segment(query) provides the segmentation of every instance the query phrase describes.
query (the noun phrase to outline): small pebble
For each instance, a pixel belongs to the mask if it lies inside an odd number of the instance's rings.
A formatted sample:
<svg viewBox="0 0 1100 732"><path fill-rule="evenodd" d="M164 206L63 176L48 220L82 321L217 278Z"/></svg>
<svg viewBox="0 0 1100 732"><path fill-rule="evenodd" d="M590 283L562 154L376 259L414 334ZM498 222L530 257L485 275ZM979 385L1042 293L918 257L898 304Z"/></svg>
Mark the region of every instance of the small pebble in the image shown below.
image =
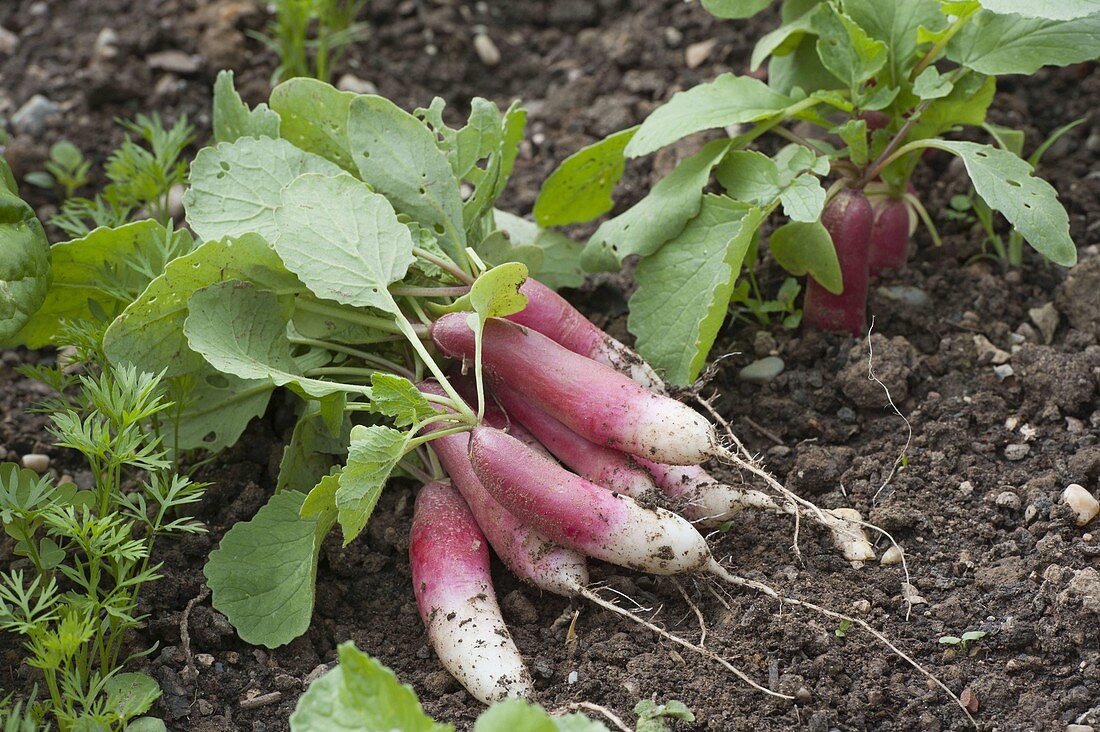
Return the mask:
<svg viewBox="0 0 1100 732"><path fill-rule="evenodd" d="M795 698L796 702L802 705L808 704L812 699L812 693L805 687L801 685L795 693Z"/></svg>
<svg viewBox="0 0 1100 732"><path fill-rule="evenodd" d="M974 335L972 339L976 349L979 363L990 363L997 365L1006 363L1011 357L1009 353L999 348L992 343L983 335Z"/></svg>
<svg viewBox="0 0 1100 732"><path fill-rule="evenodd" d="M929 303L929 296L925 291L917 287L905 285L896 285L887 287L880 287L878 291L883 296L892 300L911 307L922 307Z"/></svg>
<svg viewBox="0 0 1100 732"><path fill-rule="evenodd" d="M1029 317L1038 329L1042 336L1044 343L1049 345L1053 340L1056 331L1059 324L1060 316L1052 303L1048 303L1039 308L1033 308L1028 310Z"/></svg>
<svg viewBox="0 0 1100 732"><path fill-rule="evenodd" d="M579 676L577 671L572 671L568 674L567 681L567 685L573 685L577 683Z"/></svg>
<svg viewBox="0 0 1100 732"><path fill-rule="evenodd" d="M1014 376L1014 371L1012 366L1008 363L995 366L994 365L993 372L999 383L1011 377Z"/></svg>
<svg viewBox="0 0 1100 732"><path fill-rule="evenodd" d="M42 454L33 453L22 456L22 467L40 474L46 473L50 466L50 456Z"/></svg>
<svg viewBox="0 0 1100 732"><path fill-rule="evenodd" d="M1022 443L1014 443L1006 446L1004 450L1005 457L1010 461L1020 461L1027 457L1030 451L1030 446Z"/></svg>
<svg viewBox="0 0 1100 732"><path fill-rule="evenodd" d="M43 130L47 119L58 116L60 112L59 106L41 94L35 94L12 115L11 122L13 129L20 134L25 134L33 137L39 135Z"/></svg>
<svg viewBox="0 0 1100 732"><path fill-rule="evenodd" d="M1065 727L1065 732L1095 732L1094 727L1090 725L1076 724L1070 724Z"/></svg>
<svg viewBox="0 0 1100 732"><path fill-rule="evenodd" d="M685 50L685 64L690 69L695 69L706 61L710 56L717 42L714 38L689 45Z"/></svg>
<svg viewBox="0 0 1100 732"><path fill-rule="evenodd" d="M207 667L213 666L214 661L214 656L208 653L199 653L194 655L194 659L200 666Z"/></svg>
<svg viewBox="0 0 1100 732"><path fill-rule="evenodd" d="M664 36L666 44L670 47L676 48L682 43L683 35L680 30L672 26L667 26L664 31ZM1100 145L1098 145L1098 149L1100 149Z"/></svg>
<svg viewBox="0 0 1100 732"><path fill-rule="evenodd" d="M1062 501L1073 509L1077 517L1076 523L1080 527L1085 526L1100 513L1100 502L1083 486L1077 483L1068 485L1062 495Z"/></svg>
<svg viewBox="0 0 1100 732"><path fill-rule="evenodd" d="M871 608L871 603L865 599L861 599L853 602L852 606L855 611L860 614L867 614Z"/></svg>
<svg viewBox="0 0 1100 732"><path fill-rule="evenodd" d="M146 57L146 63L151 69L170 72L182 75L195 74L200 68L201 57L173 49L153 53Z"/></svg>
<svg viewBox="0 0 1100 732"><path fill-rule="evenodd" d="M169 215L174 219L181 219L184 215L184 210L183 199L185 191L185 185L178 184L169 189L167 199L167 207Z"/></svg>
<svg viewBox="0 0 1100 732"><path fill-rule="evenodd" d="M971 481L967 480L960 483L958 487L958 490L961 495L965 497L969 496L973 493L974 487Z"/></svg>
<svg viewBox="0 0 1100 732"><path fill-rule="evenodd" d="M13 32L0 26L0 54L11 56L15 51L18 45L18 36Z"/></svg>
<svg viewBox="0 0 1100 732"><path fill-rule="evenodd" d="M501 53L495 44L489 36L483 33L480 33L474 36L473 43L475 51L482 64L488 67L495 67L501 62Z"/></svg>
<svg viewBox="0 0 1100 732"><path fill-rule="evenodd" d="M197 702L198 711L201 716L208 716L212 714L214 710L213 705L208 701L204 699L199 699Z"/></svg>
<svg viewBox="0 0 1100 732"><path fill-rule="evenodd" d="M738 374L738 379L747 383L764 384L769 382L783 372L785 364L781 358L774 356L769 356L757 360L743 367Z"/></svg>
<svg viewBox="0 0 1100 732"><path fill-rule="evenodd" d="M93 48L93 57L97 60L105 60L114 58L118 54L118 50L117 46L119 39L117 32L111 28L103 28L97 36Z"/></svg>
<svg viewBox="0 0 1100 732"><path fill-rule="evenodd" d="M374 95L378 94L378 90L375 84L367 80L362 79L350 73L346 73L337 81L337 88L341 90L359 94L367 94Z"/></svg>
<svg viewBox="0 0 1100 732"><path fill-rule="evenodd" d="M892 565L901 563L903 556L903 554L899 547L895 546L890 546L883 554L879 562L884 565Z"/></svg>
<svg viewBox="0 0 1100 732"><path fill-rule="evenodd" d="M1015 511L1019 510L1021 506L1021 502L1019 497L1014 491L1003 491L996 497L995 502L998 506Z"/></svg>

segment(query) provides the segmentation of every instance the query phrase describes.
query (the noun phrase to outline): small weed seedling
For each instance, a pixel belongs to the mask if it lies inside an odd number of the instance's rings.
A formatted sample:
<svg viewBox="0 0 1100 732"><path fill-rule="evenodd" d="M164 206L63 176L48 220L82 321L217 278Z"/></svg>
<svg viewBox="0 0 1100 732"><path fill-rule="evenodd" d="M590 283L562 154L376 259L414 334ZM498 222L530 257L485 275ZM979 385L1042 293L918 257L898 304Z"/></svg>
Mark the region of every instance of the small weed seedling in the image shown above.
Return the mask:
<svg viewBox="0 0 1100 732"><path fill-rule="evenodd" d="M25 176L26 182L43 189L56 191L63 202L72 198L77 190L88 184L91 164L74 144L66 140L62 140L51 146L49 160L45 163L43 171L34 171Z"/></svg>
<svg viewBox="0 0 1100 732"><path fill-rule="evenodd" d="M988 634L984 631L966 631L961 637L951 636L946 636L940 637L938 642L943 645L954 647L958 647L965 651L968 647L968 644L979 641Z"/></svg>
<svg viewBox="0 0 1100 732"><path fill-rule="evenodd" d="M273 76L272 85L296 77L310 77L326 82L330 81L333 69L348 46L366 37L368 30L368 24L356 21L368 0L274 0L275 15L268 28L268 34L252 34L278 55L279 63Z"/></svg>

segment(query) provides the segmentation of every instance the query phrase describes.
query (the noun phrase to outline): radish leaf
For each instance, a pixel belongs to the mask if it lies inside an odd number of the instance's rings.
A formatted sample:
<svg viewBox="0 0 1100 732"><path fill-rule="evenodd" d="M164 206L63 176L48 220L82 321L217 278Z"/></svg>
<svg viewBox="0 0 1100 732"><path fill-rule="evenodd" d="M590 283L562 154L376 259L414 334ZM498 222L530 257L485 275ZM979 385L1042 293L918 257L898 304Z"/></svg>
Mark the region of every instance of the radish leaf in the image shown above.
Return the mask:
<svg viewBox="0 0 1100 732"><path fill-rule="evenodd" d="M346 455L348 441L350 437L350 421L344 418L340 434L334 435L321 417L317 402L310 400L296 423L290 439L284 449L279 469L276 491L290 490L309 492L334 465L338 456L341 462Z"/></svg>
<svg viewBox="0 0 1100 732"><path fill-rule="evenodd" d="M793 275L808 274L829 291L835 294L841 293L843 289L842 274L834 245L828 232L819 220L811 223L792 221L778 228L772 233L769 243L770 250L777 263Z"/></svg>
<svg viewBox="0 0 1100 732"><path fill-rule="evenodd" d="M1054 2L1036 2L1032 0L979 0L982 6L991 12L1003 14L1014 14L1027 17L1043 18L1053 20L1070 20L1100 13L1100 0L1058 0Z"/></svg>
<svg viewBox="0 0 1100 732"><path fill-rule="evenodd" d="M474 283L467 297L471 307L479 316L482 323L489 317L502 317L516 313L524 309L528 301L526 296L518 291L527 278L528 271L525 265L517 262L510 262L495 267L482 274Z"/></svg>
<svg viewBox="0 0 1100 732"><path fill-rule="evenodd" d="M629 329L637 338L637 349L646 360L675 384L688 385L697 377L727 313L735 282L752 239L764 216L761 210L720 196L706 195L698 216L689 222L683 231L654 254L641 261L636 271L638 287L630 299Z"/></svg>
<svg viewBox="0 0 1100 732"><path fill-rule="evenodd" d="M403 278L413 261L411 232L398 219L388 200L348 174L331 177L313 174L302 176L283 189L274 217L277 231L273 246L290 271L294 272L316 296L348 305L375 308L391 313L400 312L387 287Z"/></svg>
<svg viewBox="0 0 1100 732"><path fill-rule="evenodd" d="M622 176L625 164L624 149L639 128L632 127L611 135L598 142L583 148L567 158L544 182L534 206L534 216L540 226L548 227L587 222L611 210L613 206L612 191Z"/></svg>
<svg viewBox="0 0 1100 732"><path fill-rule="evenodd" d="M494 213L495 222L506 235L513 249L517 248L536 247L542 252L541 262L536 266L532 266L529 260L523 260L528 266L531 276L536 277L539 282L553 289L568 287L579 287L584 281L584 272L580 265L579 259L583 245L569 237L554 231L543 229L536 223L497 209ZM494 259L479 248L480 254L497 264L505 259Z"/></svg>
<svg viewBox="0 0 1100 732"><path fill-rule="evenodd" d="M223 374L204 363L193 371L178 377L178 383L186 385L186 394L178 414L163 424L166 444L176 445L182 450L201 448L214 452L235 444L252 419L264 415L274 387L269 381L244 380L229 374Z"/></svg>
<svg viewBox="0 0 1100 732"><path fill-rule="evenodd" d="M1033 167L1011 152L996 147L969 142L938 140L928 140L927 145L953 153L962 159L976 191L991 208L1000 211L1025 240L1041 254L1057 264L1070 267L1077 262L1076 248L1070 236L1068 215L1058 200L1056 190L1044 180L1033 176Z"/></svg>
<svg viewBox="0 0 1100 732"><path fill-rule="evenodd" d="M152 219L127 224L116 228L98 228L81 238L55 245L49 250L52 266L51 285L41 306L27 321L17 336L17 341L33 348L41 348L52 343L62 321L96 320L94 313L104 313L112 318L139 296L149 283L152 272L161 272L167 262L190 251L194 242L186 229L170 232Z"/></svg>
<svg viewBox="0 0 1100 732"><path fill-rule="evenodd" d="M401 427L410 426L437 413L436 409L427 400L411 381L403 377L376 371L371 377L371 410L392 418L396 426Z"/></svg>
<svg viewBox="0 0 1100 732"><path fill-rule="evenodd" d="M272 496L250 521L237 523L224 536L218 548L212 551L203 571L212 592L212 603L217 610L224 613L245 642L272 648L285 644L303 634L309 627L314 604L317 561L321 542L333 525L334 511L325 511L317 518L303 519L298 515L306 496L296 491L284 491Z"/></svg>
<svg viewBox="0 0 1100 732"><path fill-rule="evenodd" d="M881 86L896 87L904 83L918 60L918 34L921 27L935 33L947 27L948 22L936 0L906 0L902 2L883 2L879 0L845 0L843 4L844 12L871 37L886 44L888 57Z"/></svg>
<svg viewBox="0 0 1100 732"><path fill-rule="evenodd" d="M189 225L203 241L255 232L271 241L275 233L274 211L280 200L280 191L300 175L313 173L331 176L341 173L340 168L321 157L302 151L285 140L244 137L232 143L222 143L199 152L191 168L191 187L183 198Z"/></svg>
<svg viewBox="0 0 1100 732"><path fill-rule="evenodd" d="M497 703L481 714L474 725L473 732L558 732L558 728L553 720L542 708L535 704L522 699L507 699Z"/></svg>
<svg viewBox="0 0 1100 732"><path fill-rule="evenodd" d="M234 375L247 380L268 380L275 386L290 386L307 396L317 398L344 392L342 385L301 376L302 367L291 353L291 344L286 335L289 310L274 293L257 289L250 284L236 280L212 285L195 292L189 299L184 331L190 347L221 373Z"/></svg>
<svg viewBox="0 0 1100 732"><path fill-rule="evenodd" d="M668 240L680 233L688 221L698 213L702 199L702 191L709 181L712 170L729 150L729 140L716 140L708 144L698 153L680 162L673 172L657 183L647 196L625 212L603 223L592 236L582 255L582 264L589 269L614 269L628 256L633 254L648 255L656 251Z"/></svg>
<svg viewBox="0 0 1100 732"><path fill-rule="evenodd" d="M703 7L709 12L717 17L725 19L737 19L748 18L762 11L771 4L771 0L702 0Z"/></svg>
<svg viewBox="0 0 1100 732"><path fill-rule="evenodd" d="M814 29L818 35L816 47L823 66L848 86L854 94L860 85L869 79L885 65L888 55L886 44L871 37L854 21L832 5L825 5L830 11L815 13Z"/></svg>
<svg viewBox="0 0 1100 732"><path fill-rule="evenodd" d="M388 199L397 212L407 214L420 224L430 228L440 237L440 245L456 263L465 261L464 249L466 244L459 184L445 155L437 146L435 136L422 122L387 100L377 96L359 96L352 101L347 120L347 136L360 176Z"/></svg>
<svg viewBox="0 0 1100 732"><path fill-rule="evenodd" d="M218 75L214 85L213 102L213 133L215 142L232 142L242 137L262 137L279 138L280 116L262 103L254 109L250 109L243 101L234 86L232 70L222 70Z"/></svg>
<svg viewBox="0 0 1100 732"><path fill-rule="evenodd" d="M347 546L362 530L374 509L386 481L402 456L408 437L405 433L383 426L370 426L356 425L351 432L347 462L339 474L339 488L335 494L335 502L343 535L343 545Z"/></svg>
<svg viewBox="0 0 1100 732"><path fill-rule="evenodd" d="M998 15L982 10L948 43L946 53L948 58L966 67L987 75L1018 74L1031 74L1044 66L1063 66L1097 58L1100 54L1100 13L1070 20L1052 20L1022 17L1018 15Z"/></svg>
<svg viewBox="0 0 1100 732"><path fill-rule="evenodd" d="M726 73L709 82L677 93L666 103L649 115L625 147L626 157L638 157L648 154L691 134L705 130L761 120L779 113L795 102L792 98L774 91L758 79Z"/></svg>
<svg viewBox="0 0 1100 732"><path fill-rule="evenodd" d="M338 647L339 665L314 681L300 698L290 720L290 732L355 732L391 730L406 732L453 732L453 727L436 723L424 713L411 687L400 683L392 671L354 646L349 640Z"/></svg>
<svg viewBox="0 0 1100 732"><path fill-rule="evenodd" d="M328 84L311 78L301 77L287 80L272 90L269 102L271 107L280 117L280 135L295 146L306 152L315 154L337 165L348 172L357 172L357 167L352 159L347 134L347 127L350 104L356 97L355 93L340 91Z"/></svg>
<svg viewBox="0 0 1100 732"><path fill-rule="evenodd" d="M32 208L19 198L6 162L0 156L0 342L9 343L45 301L48 293L50 276L50 249L45 233Z"/></svg>

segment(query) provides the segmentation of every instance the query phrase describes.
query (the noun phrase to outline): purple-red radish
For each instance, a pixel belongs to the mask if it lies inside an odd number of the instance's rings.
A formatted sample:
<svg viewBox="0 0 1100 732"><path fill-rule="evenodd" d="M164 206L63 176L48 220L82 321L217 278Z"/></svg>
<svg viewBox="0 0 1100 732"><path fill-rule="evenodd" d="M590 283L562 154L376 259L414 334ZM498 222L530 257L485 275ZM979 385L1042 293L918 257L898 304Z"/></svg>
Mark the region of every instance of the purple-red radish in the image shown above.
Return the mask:
<svg viewBox="0 0 1100 732"><path fill-rule="evenodd" d="M666 389L663 381L646 361L630 348L600 329L553 290L532 279L528 278L519 291L528 297L528 304L523 310L506 318L541 333L573 352L587 357L623 373L638 383L657 393L665 393Z"/></svg>
<svg viewBox="0 0 1100 732"><path fill-rule="evenodd" d="M908 247L910 236L910 216L909 205L903 198L885 197L873 205L874 219L871 235L869 257L869 274L874 276L888 269L899 270L905 267L908 256Z"/></svg>
<svg viewBox="0 0 1100 732"><path fill-rule="evenodd" d="M807 289L804 304L803 322L817 329L831 331L846 331L856 336L860 336L865 328L869 265L869 248L874 213L865 193L854 189L841 189L828 204L822 216L822 223L831 236L839 262L843 281L843 292L838 295L832 294L811 277L807 278Z"/></svg>
<svg viewBox="0 0 1100 732"><path fill-rule="evenodd" d="M719 449L715 431L704 417L678 401L653 393L611 368L568 350L542 334L506 320L489 318L484 325L482 355L483 368L493 380L514 389L591 442L668 464L698 464ZM431 327L432 340L445 355L472 360L475 351L474 336L464 312L441 316Z"/></svg>
<svg viewBox="0 0 1100 732"><path fill-rule="evenodd" d="M642 507L629 497L610 492L570 472L500 430L481 426L474 429L471 436L471 460L475 472L489 493L511 513L552 540L588 555L611 563L654 574L676 574L693 571L705 565L710 558L706 542L688 521L663 509L650 510Z"/></svg>
<svg viewBox="0 0 1100 732"><path fill-rule="evenodd" d="M532 691L531 678L502 618L491 582L487 544L470 510L460 495L448 482L438 481L425 485L417 496L410 535L409 555L413 584L419 610L432 645L443 666L479 701L489 704L507 697L527 697Z"/></svg>
<svg viewBox="0 0 1100 732"><path fill-rule="evenodd" d="M500 559L519 579L527 581L543 590L566 596L575 595L575 586L588 584L588 573L585 558L575 551L556 545L520 521L493 498L480 482L474 472L469 459L469 437L467 433L458 433L432 439L428 444L465 500L479 526ZM426 381L418 385L419 390L443 396L445 392L436 382ZM436 423L426 426L428 431L443 429L444 425Z"/></svg>
<svg viewBox="0 0 1100 732"><path fill-rule="evenodd" d="M509 416L527 428L539 442L567 467L582 477L605 488L647 503L653 503L657 497L657 487L652 477L638 465L633 456L596 444L582 437L510 388L498 384L493 392L501 401Z"/></svg>
<svg viewBox="0 0 1100 732"><path fill-rule="evenodd" d="M740 489L720 482L699 466L675 466L658 463L638 457L638 462L648 470L657 486L664 495L676 502L678 512L697 526L703 528L712 528L732 518L744 508L758 508L779 510L777 505L767 494L751 489Z"/></svg>

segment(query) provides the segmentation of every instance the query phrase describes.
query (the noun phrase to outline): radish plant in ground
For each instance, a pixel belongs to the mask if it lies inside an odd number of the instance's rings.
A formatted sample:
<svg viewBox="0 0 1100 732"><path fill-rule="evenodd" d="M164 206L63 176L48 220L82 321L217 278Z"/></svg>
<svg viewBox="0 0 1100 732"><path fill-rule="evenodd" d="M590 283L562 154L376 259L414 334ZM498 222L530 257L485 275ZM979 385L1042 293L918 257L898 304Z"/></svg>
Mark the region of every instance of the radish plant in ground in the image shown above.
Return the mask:
<svg viewBox="0 0 1100 732"><path fill-rule="evenodd" d="M1067 216L1052 188L1009 146L944 137L969 127L968 138L989 139L982 129L999 77L1094 59L1100 54L1100 13L1090 4L912 0L782 0L779 26L758 41L751 60L753 74L766 70L766 80L730 73L676 94L639 125L616 133L569 156L544 184L533 211L540 226L554 227L590 221L614 209L612 194L628 160L645 157L704 131L724 130L729 136L710 134L639 202L601 224L590 238L581 259L588 271L617 270L626 258L638 257L628 325L642 354L668 381L686 386L697 377L731 304L748 305L736 281L743 267L755 267L755 239L765 221L783 214L768 238L772 258L792 275L808 275L803 322L819 327L862 333L868 270L904 267L912 218L919 216L934 233L934 222L909 184L926 151L942 151L961 158L978 197L1007 220L1016 242L1025 241L1050 261L1068 266L1077 260ZM772 4L766 1L704 2L711 12L726 18L748 18ZM870 239L870 255L859 253ZM1017 250L1007 260L1022 261Z"/></svg>
<svg viewBox="0 0 1100 732"><path fill-rule="evenodd" d="M719 656L622 609L586 585L585 555L663 575L695 572L837 618L844 617L731 574L715 560L705 539L682 513L705 523L728 519L743 507L777 508L825 526L848 559L861 562L874 556L858 522L795 497L759 466L731 434L731 450L702 415L664 395L664 382L645 361L587 321L547 287L578 278L574 245L493 208L515 162L524 126L523 111L475 99L465 126L446 125L441 101L410 115L382 97L344 93L311 79L293 79L274 89L268 104L249 109L222 75L215 89L215 144L196 155L184 204L197 241L164 265L136 297L107 292L102 349L108 360L162 373L171 383L189 384L197 414L180 416L174 431L181 444L217 449L236 440L248 419L262 412L274 388L296 396L301 415L283 457L276 493L254 517L228 531L204 568L216 608L225 613L246 641L274 647L300 636L310 625L320 545L337 526L346 545L363 531L391 475L420 481L412 565L430 639L440 659L480 700L525 691L523 663L507 644L484 568L484 549L462 551L462 573L445 567L464 541L437 528L463 526L469 545L491 543L521 578L563 594L581 596L721 665L764 693L775 695ZM505 392L503 426L510 431L507 400L522 397L557 422L541 432L566 460L604 483L623 471L595 469L593 456L632 470L646 468L666 498L646 489L646 505L562 468L533 447L488 424L497 419L495 388ZM770 496L720 484L697 465L709 457L732 463L764 482ZM477 617L459 627L445 622L463 597L475 600ZM707 206L759 218L760 210L713 196ZM492 659L454 653L454 646L496 648ZM65 309L61 288L46 287L47 306ZM20 338L37 331L33 315L21 322ZM125 226L90 233L113 242ZM523 412L536 434L540 411ZM459 364L470 374L460 381L448 367ZM582 439L602 448L577 451Z"/></svg>

